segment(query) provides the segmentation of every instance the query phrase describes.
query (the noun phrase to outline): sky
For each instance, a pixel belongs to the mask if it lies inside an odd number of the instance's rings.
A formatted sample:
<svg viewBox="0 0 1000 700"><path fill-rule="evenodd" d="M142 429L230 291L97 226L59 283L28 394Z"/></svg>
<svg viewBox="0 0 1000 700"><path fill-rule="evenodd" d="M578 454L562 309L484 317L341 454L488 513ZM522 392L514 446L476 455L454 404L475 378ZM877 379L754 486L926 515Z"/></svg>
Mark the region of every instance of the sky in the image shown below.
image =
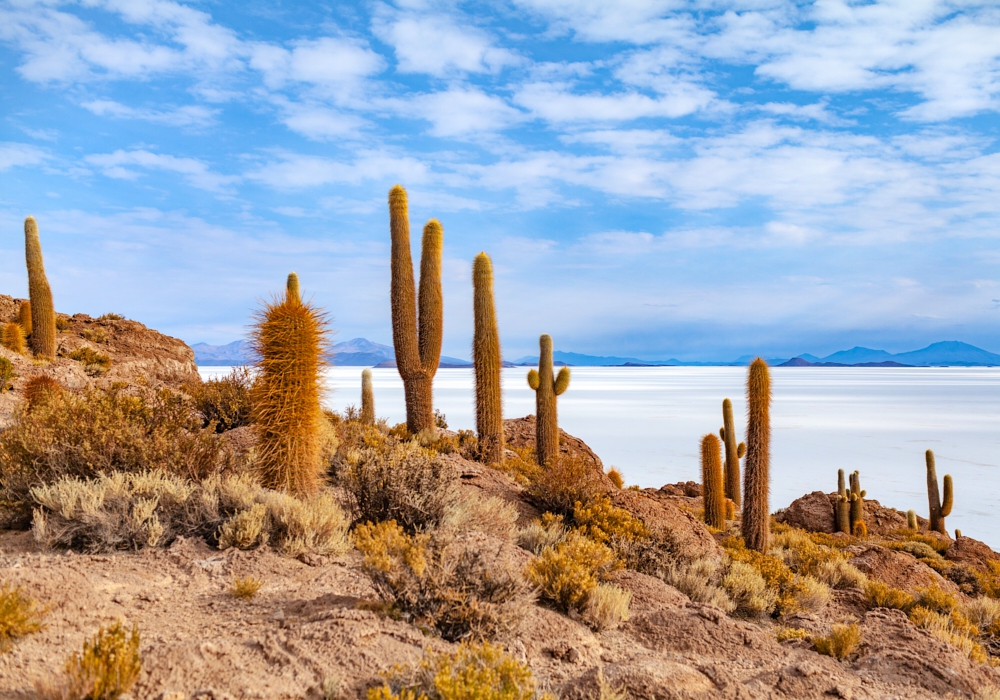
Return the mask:
<svg viewBox="0 0 1000 700"><path fill-rule="evenodd" d="M469 357L472 320L471 263L480 250L493 258L499 323L506 357L536 353L539 333L550 333L558 350L658 359L725 360L752 353L786 357L805 352L821 355L856 345L905 352L941 340L960 340L1000 352L1000 7L996 1L572 0L498 0L494 2L176 2L164 0L0 0L0 293L26 297L22 228L25 215L36 215L58 310L73 313L117 312L190 342L224 343L244 337L254 309L297 270L304 294L331 314L338 341L359 336L390 343L388 190L398 182L408 189L415 256L423 223L435 216L444 224L445 355Z"/></svg>

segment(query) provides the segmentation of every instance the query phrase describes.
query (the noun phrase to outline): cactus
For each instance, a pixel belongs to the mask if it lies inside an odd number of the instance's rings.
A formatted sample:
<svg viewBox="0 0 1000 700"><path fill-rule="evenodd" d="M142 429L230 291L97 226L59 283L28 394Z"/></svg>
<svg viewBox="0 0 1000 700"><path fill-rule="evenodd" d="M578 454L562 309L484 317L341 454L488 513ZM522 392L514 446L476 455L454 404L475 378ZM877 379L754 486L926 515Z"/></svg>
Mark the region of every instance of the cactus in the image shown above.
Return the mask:
<svg viewBox="0 0 1000 700"><path fill-rule="evenodd" d="M725 529L726 511L726 505L719 439L714 434L710 433L702 437L701 446L702 476L702 491L704 511L704 521L709 527L719 530Z"/></svg>
<svg viewBox="0 0 1000 700"><path fill-rule="evenodd" d="M945 527L945 517L951 514L953 503L953 489L952 478L949 474L944 476L944 499L943 504L940 498L937 479L934 454L932 450L927 450L925 454L927 475L927 485L930 515L929 529L947 535Z"/></svg>
<svg viewBox="0 0 1000 700"><path fill-rule="evenodd" d="M725 514L726 520L735 520L736 516L736 507L733 501L727 498L725 501Z"/></svg>
<svg viewBox="0 0 1000 700"><path fill-rule="evenodd" d="M963 536L961 530L959 529L955 529L955 540L959 539Z"/></svg>
<svg viewBox="0 0 1000 700"><path fill-rule="evenodd" d="M29 286L32 326L30 345L34 354L53 359L56 354L56 316L50 287L46 277L37 224L34 218L30 216L25 219L24 229L25 233L25 249Z"/></svg>
<svg viewBox="0 0 1000 700"><path fill-rule="evenodd" d="M362 372L362 380L361 385L362 389L361 404L361 414L360 419L363 424L368 425L373 425L376 420L374 397L372 382L372 374L370 368L365 368Z"/></svg>
<svg viewBox="0 0 1000 700"><path fill-rule="evenodd" d="M301 292L299 279L297 273L293 271L288 274L286 285L286 298L290 301L297 303L301 303Z"/></svg>
<svg viewBox="0 0 1000 700"><path fill-rule="evenodd" d="M916 513L914 510L911 509L907 511L907 527L912 530L919 530L919 525Z"/></svg>
<svg viewBox="0 0 1000 700"><path fill-rule="evenodd" d="M850 507L849 511L850 533L860 537L867 536L867 528L864 522L864 498L867 492L860 488L860 478L859 473L856 469L850 476ZM859 534L859 525L863 526L863 534Z"/></svg>
<svg viewBox="0 0 1000 700"><path fill-rule="evenodd" d="M741 529L747 548L766 554L769 548L769 527L770 523L769 504L770 428L770 409L771 393L769 369L765 361L758 357L749 366L747 380L747 408L748 414L746 440L747 445L744 469L744 486Z"/></svg>
<svg viewBox="0 0 1000 700"><path fill-rule="evenodd" d="M22 301L19 309L17 322L23 330L24 337L27 337L31 335L32 329L31 306L30 301Z"/></svg>
<svg viewBox="0 0 1000 700"><path fill-rule="evenodd" d="M850 501L845 484L845 478L844 469L838 470L838 493L835 508L835 517L836 531L848 534L851 534L850 507Z"/></svg>
<svg viewBox="0 0 1000 700"><path fill-rule="evenodd" d="M3 325L2 331L0 331L0 345L15 353L21 354L25 354L26 350L24 334L22 327L18 323L10 322Z"/></svg>
<svg viewBox="0 0 1000 700"><path fill-rule="evenodd" d="M472 353L474 372L476 404L476 420L480 458L487 464L501 464L504 458L504 432L502 414L501 349L494 302L492 262L482 251L475 259L473 266L473 287L474 331Z"/></svg>
<svg viewBox="0 0 1000 700"><path fill-rule="evenodd" d="M284 490L297 495L309 495L318 489L323 468L321 456L324 437L324 420L320 406L321 386L320 371L325 366L328 347L326 317L321 311L287 297L267 303L256 315L256 323L251 335L252 345L258 357L258 376L253 389L253 416L258 439L256 448L257 464L262 484L268 488Z"/></svg>
<svg viewBox="0 0 1000 700"><path fill-rule="evenodd" d="M552 340L548 334L542 334L539 339L540 353L538 371L533 369L528 373L527 380L530 388L536 391L536 459L540 465L551 466L558 454L559 444L559 431L557 415L557 397L566 391L570 382L570 371L568 367L562 367L557 376L553 379Z"/></svg>
<svg viewBox="0 0 1000 700"><path fill-rule="evenodd" d="M741 442L737 446L731 399L726 398L723 402L723 410L724 426L720 430L720 436L725 445L725 496L733 501L735 506L739 506L741 502L740 485L740 470L739 461L745 453L746 445Z"/></svg>
<svg viewBox="0 0 1000 700"><path fill-rule="evenodd" d="M13 363L8 359L6 357L0 356L0 394L11 388L13 380L17 378L17 375Z"/></svg>
<svg viewBox="0 0 1000 700"><path fill-rule="evenodd" d="M433 219L426 224L423 232L419 292L419 313L414 281L410 244L407 195L405 189L396 184L389 193L391 244L391 284L390 293L394 344L397 368L403 381L407 415L407 430L414 435L424 430L436 431L433 404L433 380L439 364L443 333L443 298L441 286L441 271L443 232L440 222Z"/></svg>

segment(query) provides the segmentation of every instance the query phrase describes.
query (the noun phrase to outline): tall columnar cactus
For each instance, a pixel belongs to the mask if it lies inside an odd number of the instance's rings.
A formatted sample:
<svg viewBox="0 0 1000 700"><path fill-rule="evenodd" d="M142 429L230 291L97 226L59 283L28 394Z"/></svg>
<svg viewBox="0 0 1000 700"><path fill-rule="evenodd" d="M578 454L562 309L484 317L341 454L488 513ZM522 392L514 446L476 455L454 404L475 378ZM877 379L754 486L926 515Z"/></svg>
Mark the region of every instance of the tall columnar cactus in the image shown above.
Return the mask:
<svg viewBox="0 0 1000 700"><path fill-rule="evenodd" d="M251 341L258 357L258 374L253 390L253 416L258 439L256 449L257 463L262 485L300 495L312 494L318 489L323 469L324 420L321 409L321 370L325 365L328 346L326 317L321 311L286 296L269 302L257 313Z"/></svg>
<svg viewBox="0 0 1000 700"><path fill-rule="evenodd" d="M838 493L835 508L835 515L836 531L847 534L851 534L851 529L850 508L851 504L850 497L845 484L845 474L843 469L838 469Z"/></svg>
<svg viewBox="0 0 1000 700"><path fill-rule="evenodd" d="M767 553L769 546L769 528L770 522L769 505L770 427L771 384L768 366L764 360L758 357L749 365L747 381L747 444L744 468L744 487L742 513L742 533L747 547L762 553Z"/></svg>
<svg viewBox="0 0 1000 700"><path fill-rule="evenodd" d="M953 503L953 484L951 475L945 475L943 480L944 496L943 503L940 497L937 479L934 453L931 449L925 452L927 476L927 485L929 504L929 529L946 535L945 517L951 514Z"/></svg>
<svg viewBox="0 0 1000 700"><path fill-rule="evenodd" d="M539 339L540 353L538 370L529 371L527 379L530 388L536 391L536 459L540 465L551 466L558 456L559 444L559 431L557 413L557 397L566 391L570 382L570 371L568 367L562 367L557 376L553 378L553 353L552 338L544 333Z"/></svg>
<svg viewBox="0 0 1000 700"><path fill-rule="evenodd" d="M30 347L35 354L43 357L54 358L56 354L56 316L50 287L45 273L41 246L37 224L34 218L30 216L25 219L24 229L25 233L25 248L28 277L32 324Z"/></svg>
<svg viewBox="0 0 1000 700"><path fill-rule="evenodd" d="M362 372L361 423L368 425L373 425L376 419L375 408L374 395L372 383L372 374L370 368L365 368Z"/></svg>
<svg viewBox="0 0 1000 700"><path fill-rule="evenodd" d="M26 338L32 334L32 328L31 305L30 301L22 301L19 309L17 322L21 327Z"/></svg>
<svg viewBox="0 0 1000 700"><path fill-rule="evenodd" d="M416 297L411 254L407 196L404 188L396 184L389 193L391 244L391 282L390 293L394 344L397 368L403 380L407 414L407 430L414 435L424 430L435 431L435 420L433 406L433 380L439 364L443 334L443 297L441 283L443 232L440 222L435 219L428 221L423 231L419 293Z"/></svg>
<svg viewBox="0 0 1000 700"><path fill-rule="evenodd" d="M301 294L299 278L295 271L289 273L286 284L286 298L290 301L300 303L301 301Z"/></svg>
<svg viewBox="0 0 1000 700"><path fill-rule="evenodd" d="M487 464L498 464L504 461L504 434L502 414L501 349L494 302L492 262L485 252L481 252L474 260L472 277L473 285L474 333L472 350L475 384L477 433L481 459Z"/></svg>
<svg viewBox="0 0 1000 700"><path fill-rule="evenodd" d="M3 325L0 335L0 345L15 353L21 354L25 354L26 350L24 334L22 327L18 323L10 322Z"/></svg>
<svg viewBox="0 0 1000 700"><path fill-rule="evenodd" d="M724 474L725 486L725 496L737 506L741 505L740 470L739 460L745 455L746 447L745 442L737 444L731 399L725 398L722 405L723 411L724 425L720 432L720 436L725 445L725 470Z"/></svg>
<svg viewBox="0 0 1000 700"><path fill-rule="evenodd" d="M867 529L864 519L864 499L866 492L860 488L860 477L859 473L856 469L850 476L850 509L849 513L850 525L850 533L856 536L867 536Z"/></svg>
<svg viewBox="0 0 1000 700"><path fill-rule="evenodd" d="M726 498L724 492L723 474L719 439L714 434L708 433L701 440L702 488L705 523L710 527L720 530L725 529L726 513Z"/></svg>

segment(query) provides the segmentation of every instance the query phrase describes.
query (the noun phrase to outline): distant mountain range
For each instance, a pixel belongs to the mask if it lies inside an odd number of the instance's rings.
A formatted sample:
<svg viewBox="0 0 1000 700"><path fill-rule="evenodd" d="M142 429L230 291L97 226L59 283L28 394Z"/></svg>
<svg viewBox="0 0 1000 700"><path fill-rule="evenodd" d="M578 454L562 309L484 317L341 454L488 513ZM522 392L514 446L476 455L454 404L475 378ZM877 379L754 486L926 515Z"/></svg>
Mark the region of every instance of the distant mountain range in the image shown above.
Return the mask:
<svg viewBox="0 0 1000 700"><path fill-rule="evenodd" d="M960 341L942 341L918 350L894 354L881 350L860 347L839 351L822 358L806 353L790 358L765 358L770 365L802 367L817 366L864 366L887 367L914 366L1000 366L1000 355L982 349ZM675 359L653 360L613 356L595 356L573 352L555 351L553 355L554 364L577 366L743 366L755 359L756 355L744 355L730 362L688 362ZM360 338L334 344L332 360L336 366L366 366L395 367L394 348ZM252 361L250 345L245 341L236 341L225 345L193 344L197 364L202 366L239 365ZM442 355L440 367L469 367L470 361ZM525 356L503 364L508 367L537 365L538 356Z"/></svg>

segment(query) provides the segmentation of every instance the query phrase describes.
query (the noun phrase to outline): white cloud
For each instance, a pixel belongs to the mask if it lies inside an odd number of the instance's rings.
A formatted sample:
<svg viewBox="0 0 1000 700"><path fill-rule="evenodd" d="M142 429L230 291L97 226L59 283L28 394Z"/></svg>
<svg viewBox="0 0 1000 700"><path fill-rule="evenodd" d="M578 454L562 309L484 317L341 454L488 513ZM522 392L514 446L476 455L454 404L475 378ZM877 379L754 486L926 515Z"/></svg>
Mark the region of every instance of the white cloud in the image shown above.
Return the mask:
<svg viewBox="0 0 1000 700"><path fill-rule="evenodd" d="M40 149L32 145L13 142L0 142L0 171L4 171L13 167L37 165L44 162L48 159L48 155Z"/></svg>
<svg viewBox="0 0 1000 700"><path fill-rule="evenodd" d="M294 102L276 95L272 100L282 112L281 120L288 128L313 140L333 140L348 137L357 137L361 130L369 124L366 120L353 114L312 102Z"/></svg>
<svg viewBox="0 0 1000 700"><path fill-rule="evenodd" d="M369 181L419 183L429 180L429 169L423 161L410 157L375 151L358 151L351 163L324 157L298 154L286 151L275 151L271 160L246 174L246 178L280 190L317 187L335 184L356 184Z"/></svg>
<svg viewBox="0 0 1000 700"><path fill-rule="evenodd" d="M464 88L453 88L446 91L422 94L405 99L388 101L398 114L426 119L432 123L431 134L442 137L450 137L480 134L498 131L525 120L526 115L509 105L501 98L476 89Z"/></svg>
<svg viewBox="0 0 1000 700"><path fill-rule="evenodd" d="M802 105L791 103L784 103L770 102L759 105L752 105L752 107L767 113L800 121L812 121L833 126L848 126L855 123L840 117L829 110L826 100L817 103Z"/></svg>
<svg viewBox="0 0 1000 700"><path fill-rule="evenodd" d="M214 123L220 110L215 110L196 105L187 105L176 108L162 110L130 107L115 101L107 100L95 100L80 104L86 109L99 116L108 116L124 119L135 119L152 123L181 127L206 127Z"/></svg>
<svg viewBox="0 0 1000 700"><path fill-rule="evenodd" d="M571 91L571 85L554 83L531 83L520 87L513 100L537 116L550 122L560 123L590 121L604 122L625 121L649 117L662 117L675 118L691 114L707 107L713 97L713 93L693 86L671 95L655 98L637 92L615 93L596 93L578 94Z"/></svg>
<svg viewBox="0 0 1000 700"><path fill-rule="evenodd" d="M222 175L214 172L201 160L154 153L146 150L129 151L119 150L109 154L96 154L85 157L85 161L100 168L106 177L134 180L142 175L132 168L136 167L151 170L159 170L181 174L191 186L215 193L227 193L231 191L231 185L238 181L239 177Z"/></svg>
<svg viewBox="0 0 1000 700"><path fill-rule="evenodd" d="M323 37L315 40L302 40L291 43L291 50L272 44L257 44L253 46L250 62L251 67L261 72L266 85L273 89L280 89L290 82L306 83L326 91L335 96L346 97L358 90L367 78L382 71L384 67L384 59L361 41L348 38Z"/></svg>

